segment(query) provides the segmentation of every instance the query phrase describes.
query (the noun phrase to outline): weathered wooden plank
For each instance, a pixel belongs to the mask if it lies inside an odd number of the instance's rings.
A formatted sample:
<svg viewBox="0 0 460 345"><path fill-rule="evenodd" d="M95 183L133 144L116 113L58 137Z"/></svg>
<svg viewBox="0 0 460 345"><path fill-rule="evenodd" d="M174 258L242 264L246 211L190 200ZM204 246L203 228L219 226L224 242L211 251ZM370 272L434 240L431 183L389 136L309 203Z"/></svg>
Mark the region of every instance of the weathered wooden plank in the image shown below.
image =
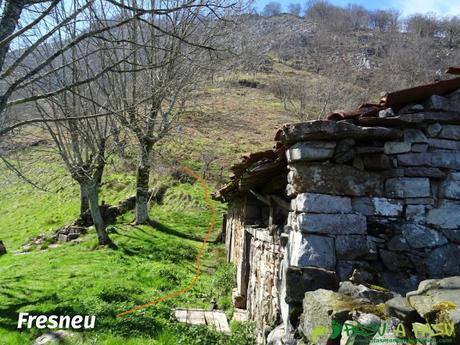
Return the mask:
<svg viewBox="0 0 460 345"><path fill-rule="evenodd" d="M211 311L200 309L179 309L174 310L176 319L181 322L193 325L203 325L205 324L216 329L217 331L229 334L230 330L226 316L224 312L220 311Z"/></svg>
<svg viewBox="0 0 460 345"><path fill-rule="evenodd" d="M219 324L219 328L221 332L228 334L230 333L230 329L229 326L225 313L220 311L213 311L214 321Z"/></svg>
<svg viewBox="0 0 460 345"><path fill-rule="evenodd" d="M204 312L201 310L188 310L187 317L187 323L193 325L199 325L206 324L206 319L205 321Z"/></svg>
<svg viewBox="0 0 460 345"><path fill-rule="evenodd" d="M204 314L206 320L206 324L215 328L216 328L217 331L221 331L220 330L218 323L216 326L216 323L214 319L213 311L205 311Z"/></svg>
<svg viewBox="0 0 460 345"><path fill-rule="evenodd" d="M187 310L185 309L176 309L175 312L175 318L180 322L186 323L187 321Z"/></svg>

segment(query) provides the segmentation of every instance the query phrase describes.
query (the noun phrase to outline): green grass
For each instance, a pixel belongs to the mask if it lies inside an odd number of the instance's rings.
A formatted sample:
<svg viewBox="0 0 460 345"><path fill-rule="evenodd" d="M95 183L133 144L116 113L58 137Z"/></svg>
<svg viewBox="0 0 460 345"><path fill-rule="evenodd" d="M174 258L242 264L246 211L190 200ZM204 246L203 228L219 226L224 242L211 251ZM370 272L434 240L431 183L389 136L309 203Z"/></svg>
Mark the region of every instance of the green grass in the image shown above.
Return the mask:
<svg viewBox="0 0 460 345"><path fill-rule="evenodd" d="M18 312L52 315L96 315L96 326L94 330L81 332L69 344L75 345L92 344L114 345L161 344L251 344L251 324L232 324L234 331L231 336L225 336L206 327L195 327L179 324L172 319L172 310L175 306L209 308L213 300L231 315L230 293L234 282L234 268L226 263L223 245L212 243L206 245L202 259L202 274L193 290L175 298L119 318L116 314L181 289L188 285L194 277L197 253L202 238L208 230L212 215L203 198L203 192L199 184L173 183L168 178L162 182L171 184L161 205L153 205L150 216L157 223L154 227L129 225L134 218L132 211L120 217L117 223L107 228L118 249L98 248L94 228L81 238L81 242L71 242L43 250L37 248L25 254L15 255L20 246L39 233L49 233L78 216L78 199L77 188L69 179L63 178L63 171L57 160L48 162L50 172L46 177L59 183L49 185L52 192L39 191L20 181L5 170L0 171L3 181L9 180L0 187L0 238L6 246L9 253L0 257L0 345L25 345L47 331L36 329L17 331ZM113 204L133 193L133 179L121 173L110 172L105 181L101 199ZM216 237L221 225L223 205L214 203L219 214L212 240Z"/></svg>

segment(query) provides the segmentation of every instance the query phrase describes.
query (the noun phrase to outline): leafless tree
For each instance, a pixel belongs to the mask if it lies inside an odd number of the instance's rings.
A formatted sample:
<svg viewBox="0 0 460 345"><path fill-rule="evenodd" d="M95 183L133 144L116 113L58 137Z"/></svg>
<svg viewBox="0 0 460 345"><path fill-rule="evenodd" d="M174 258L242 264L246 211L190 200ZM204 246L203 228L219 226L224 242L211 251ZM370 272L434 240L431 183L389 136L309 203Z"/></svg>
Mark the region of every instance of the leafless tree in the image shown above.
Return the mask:
<svg viewBox="0 0 460 345"><path fill-rule="evenodd" d="M451 17L443 19L440 24L442 30L443 30L448 41L448 46L449 48L453 48L455 42L460 36L460 18L456 16Z"/></svg>
<svg viewBox="0 0 460 345"><path fill-rule="evenodd" d="M288 12L296 16L300 16L301 10L301 5L298 3L292 3L288 5Z"/></svg>
<svg viewBox="0 0 460 345"><path fill-rule="evenodd" d="M347 8L348 15L350 19L351 27L352 25L353 30L365 29L368 27L369 19L369 11L365 8L362 6L354 4L350 4Z"/></svg>
<svg viewBox="0 0 460 345"><path fill-rule="evenodd" d="M72 46L67 53L63 54L49 66L49 70L59 70L58 74L53 73L42 78L40 84L31 86L34 90L40 88L44 92L53 87L64 88L71 85L67 90L51 95L44 99L35 101L37 111L43 120L42 126L50 135L61 158L70 175L80 185L80 214L82 215L89 209L96 231L99 244L104 245L111 243L106 228L99 204L99 189L108 153L109 140L113 121L105 106L107 99L104 95L99 93L100 86L107 82L107 73L93 80L80 84L78 80L88 80L95 75L97 70L104 70L107 65L114 68L121 63L110 61L105 57L111 53L106 45L102 45L100 39L91 39L79 43ZM49 46L58 49L65 46L68 40L73 39L78 35L78 21L74 20L62 27L60 34L54 37ZM58 10L49 19L58 23L69 6L76 6L76 0L72 3L60 3ZM36 51L33 55L38 59L41 52ZM86 18L94 20L93 27L98 25L95 18ZM106 13L100 12L98 16L103 17ZM91 17L96 14L92 12Z"/></svg>
<svg viewBox="0 0 460 345"><path fill-rule="evenodd" d="M337 7L324 0L310 0L306 3L305 10L305 16L319 23L325 23L327 19L331 17L331 13L335 11Z"/></svg>
<svg viewBox="0 0 460 345"><path fill-rule="evenodd" d="M421 37L432 37L439 31L440 27L439 20L435 14L429 14L423 15L419 14L415 14L407 18L407 30L420 36Z"/></svg>
<svg viewBox="0 0 460 345"><path fill-rule="evenodd" d="M271 1L265 5L262 11L262 15L267 17L272 16L278 15L282 12L282 8L280 3L279 2Z"/></svg>
<svg viewBox="0 0 460 345"><path fill-rule="evenodd" d="M155 147L168 132L174 121L181 113L191 92L208 72L210 60L215 54L215 30L220 21L215 21L217 10L225 7L222 3L211 9L207 7L207 2L202 1L202 6L177 11L164 17L153 15L141 20L132 21L120 34L122 36L119 50L111 57L117 60L120 54L131 55L121 67L119 73L114 73L106 88L100 89L111 99L110 106L114 112L124 109L116 116L123 127L129 129L137 140L138 158L136 185L136 223L140 224L148 222L149 181L152 164L152 154ZM125 6L126 15L131 16L143 2L134 0ZM170 7L181 7L182 0L158 2L156 5L166 9Z"/></svg>

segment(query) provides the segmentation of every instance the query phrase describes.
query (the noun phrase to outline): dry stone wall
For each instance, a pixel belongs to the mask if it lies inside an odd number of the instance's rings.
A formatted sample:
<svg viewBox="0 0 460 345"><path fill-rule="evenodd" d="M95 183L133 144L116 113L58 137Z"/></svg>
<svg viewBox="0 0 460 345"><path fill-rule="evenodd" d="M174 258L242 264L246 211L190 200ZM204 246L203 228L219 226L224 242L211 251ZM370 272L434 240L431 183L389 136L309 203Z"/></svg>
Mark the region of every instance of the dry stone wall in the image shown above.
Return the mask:
<svg viewBox="0 0 460 345"><path fill-rule="evenodd" d="M382 110L378 118L369 119L367 126L357 124L354 120L330 121L314 121L284 126L277 134L278 147L284 144L288 173L281 193L288 204L288 213L283 227L271 228L269 222L258 225L265 230L257 234L251 231L247 221L254 212L254 205L247 207L244 215L237 223L229 217L227 224L227 241L241 253L231 255L238 267L238 293L243 296L250 319L256 320L259 339L262 344L273 322L281 320L285 334L290 334L298 327L305 304L303 300L306 292L320 289L337 290L340 282L349 280L356 284L368 284L379 285L401 294L415 289L423 279L460 275L460 166L460 94L457 90L450 98L433 96L423 104L410 105L401 109ZM237 230L232 224L238 224Z"/></svg>
<svg viewBox="0 0 460 345"><path fill-rule="evenodd" d="M297 267L314 266L336 271L341 281L350 278L354 271L359 275L361 270L371 280L376 281L397 291L414 289L422 278L460 274L460 267L456 262L460 248L460 125L429 123L418 124L415 128L405 128L359 127L349 123L318 121L293 126L286 131L283 141L292 143L286 153L289 171L286 192L291 199L291 211L287 225L289 265ZM406 282L401 287L401 278Z"/></svg>

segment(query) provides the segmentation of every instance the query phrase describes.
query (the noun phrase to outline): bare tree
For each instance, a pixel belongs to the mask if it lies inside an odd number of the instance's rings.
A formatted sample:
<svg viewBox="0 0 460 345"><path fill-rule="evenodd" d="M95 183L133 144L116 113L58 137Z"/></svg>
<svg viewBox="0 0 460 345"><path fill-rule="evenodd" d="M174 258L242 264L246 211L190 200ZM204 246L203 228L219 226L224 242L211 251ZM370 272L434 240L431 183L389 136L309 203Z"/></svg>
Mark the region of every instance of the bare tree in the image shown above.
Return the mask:
<svg viewBox="0 0 460 345"><path fill-rule="evenodd" d="M288 5L288 12L296 16L300 16L301 10L301 5L298 3L292 3Z"/></svg>
<svg viewBox="0 0 460 345"><path fill-rule="evenodd" d="M51 74L43 78L39 86L33 85L34 89L40 87L46 90L55 86L63 88L67 85L73 85L65 91L54 94L43 100L35 101L37 111L43 120L42 126L49 133L62 160L70 175L80 185L80 214L82 215L89 209L92 220L95 226L99 244L104 245L111 243L99 205L99 189L108 153L108 140L112 126L112 118L104 105L107 101L99 92L100 87L106 82L107 78L105 74L99 78L79 85L78 80L88 80L95 74L95 70L103 69L108 65L114 68L118 64L104 58L112 52L106 50L108 45L101 46L100 41L96 39L92 39L73 45L69 51L49 66L49 70L59 70L58 74ZM78 21L74 20L62 27L60 34L53 38L51 46L55 48L64 47L69 39L74 39L78 33ZM72 3L60 4L58 10L50 19L58 22L69 6L76 5L76 0ZM95 20L91 26L97 26L96 20L92 18L86 18ZM34 52L35 57L40 58L39 52ZM98 16L102 17L106 14L101 12Z"/></svg>
<svg viewBox="0 0 460 345"><path fill-rule="evenodd" d="M137 140L138 154L138 161L136 183L136 223L140 224L148 222L149 184L153 151L158 142L168 133L174 121L181 113L191 92L208 70L209 59L213 54L215 41L214 30L218 22L214 21L217 6L211 11L205 10L207 2L203 2L201 7L189 8L177 11L163 18L157 15L152 15L145 19L133 21L121 32L123 44L119 45L120 49L112 57L120 60L119 54L131 55L121 67L119 73L113 74L107 88L103 90L111 100L110 104L114 112L123 109L117 117L123 127L129 129ZM131 16L131 11L136 11L136 6L142 6L142 1L133 1L125 8L127 16ZM163 1L161 6L165 8L169 6L179 7L183 0Z"/></svg>
<svg viewBox="0 0 460 345"><path fill-rule="evenodd" d="M370 24L371 28L380 30L381 31L387 31L390 27L392 19L392 16L388 11L384 10L376 10L371 12L370 17Z"/></svg>
<svg viewBox="0 0 460 345"><path fill-rule="evenodd" d="M280 3L279 2L271 1L265 5L262 11L262 15L267 17L272 16L278 15L282 12L282 8Z"/></svg>
<svg viewBox="0 0 460 345"><path fill-rule="evenodd" d="M456 16L452 16L454 17L446 18L441 21L440 25L445 34L446 37L448 41L448 46L449 48L453 48L455 42L460 36L460 18Z"/></svg>
<svg viewBox="0 0 460 345"><path fill-rule="evenodd" d="M436 15L432 14L420 15L422 14L416 14L407 18L407 30L420 36L421 37L432 37L439 31L440 27L439 21Z"/></svg>
<svg viewBox="0 0 460 345"><path fill-rule="evenodd" d="M370 12L362 6L354 4L350 4L349 6L348 4L347 10L353 30L365 29L368 27Z"/></svg>
<svg viewBox="0 0 460 345"><path fill-rule="evenodd" d="M336 7L327 1L325 0L310 0L306 3L305 10L305 16L319 23L325 23L326 19L331 17L331 13L335 11Z"/></svg>

